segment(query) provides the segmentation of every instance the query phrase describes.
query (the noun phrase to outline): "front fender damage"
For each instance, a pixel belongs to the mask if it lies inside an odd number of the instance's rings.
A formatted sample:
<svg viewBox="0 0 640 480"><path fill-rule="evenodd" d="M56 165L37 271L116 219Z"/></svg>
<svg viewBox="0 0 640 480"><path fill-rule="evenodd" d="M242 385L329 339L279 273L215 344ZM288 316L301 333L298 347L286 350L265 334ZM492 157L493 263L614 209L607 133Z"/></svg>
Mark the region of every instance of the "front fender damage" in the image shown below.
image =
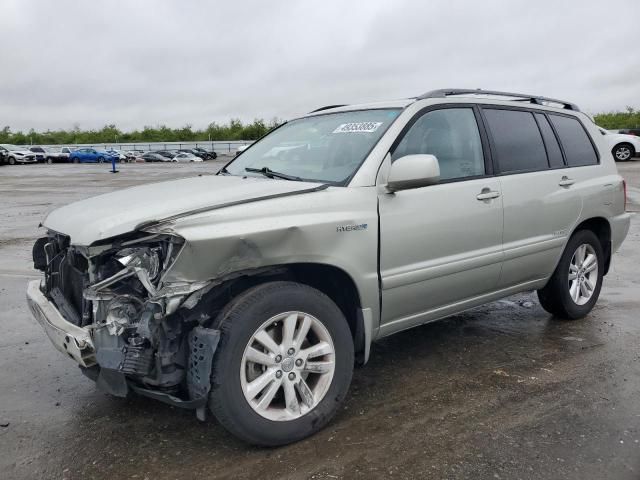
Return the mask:
<svg viewBox="0 0 640 480"><path fill-rule="evenodd" d="M90 247L76 247L55 239L57 234L49 232L51 238L39 243L47 260L43 267L45 275L42 288L44 303L51 303L66 319L66 324L87 334L92 346L92 363L79 362L84 373L95 381L99 389L116 396L125 397L132 391L183 408L195 409L199 418L203 419L210 387L211 369L220 334L218 330L210 328L211 317L205 308L197 308L207 294L224 280L179 281L165 278L185 242L175 235L145 233L142 238L127 238ZM64 284L55 279L67 277Z"/></svg>

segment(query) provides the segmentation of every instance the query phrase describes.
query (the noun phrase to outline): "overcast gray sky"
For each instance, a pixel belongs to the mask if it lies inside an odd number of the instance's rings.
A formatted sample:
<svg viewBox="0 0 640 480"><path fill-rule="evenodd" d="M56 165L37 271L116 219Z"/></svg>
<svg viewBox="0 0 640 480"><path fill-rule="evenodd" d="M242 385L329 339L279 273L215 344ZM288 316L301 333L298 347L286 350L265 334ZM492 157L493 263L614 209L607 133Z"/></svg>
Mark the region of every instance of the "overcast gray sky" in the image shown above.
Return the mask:
<svg viewBox="0 0 640 480"><path fill-rule="evenodd" d="M186 1L141 0L131 1L2 0L0 7L0 127L8 124L14 129L96 128L112 122L126 130L151 125L203 127L213 121L224 122L231 118L288 118L326 104L353 103L412 96L434 88L455 87L512 90L572 100L590 113L640 106L640 43L634 31L640 24L640 0L556 1L545 0L421 1L378 0L358 1Z"/></svg>

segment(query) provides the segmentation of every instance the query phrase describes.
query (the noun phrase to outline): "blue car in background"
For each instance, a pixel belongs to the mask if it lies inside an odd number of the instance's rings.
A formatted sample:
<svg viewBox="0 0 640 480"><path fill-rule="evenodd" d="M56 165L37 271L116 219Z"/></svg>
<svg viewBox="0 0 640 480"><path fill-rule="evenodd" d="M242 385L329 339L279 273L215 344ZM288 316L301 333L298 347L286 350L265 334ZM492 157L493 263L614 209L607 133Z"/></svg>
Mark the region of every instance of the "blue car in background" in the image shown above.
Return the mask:
<svg viewBox="0 0 640 480"><path fill-rule="evenodd" d="M69 161L75 163L98 163L111 162L114 154L106 151L97 150L92 148L81 148L75 150L71 152L69 157ZM115 155L116 159L117 161L117 155Z"/></svg>

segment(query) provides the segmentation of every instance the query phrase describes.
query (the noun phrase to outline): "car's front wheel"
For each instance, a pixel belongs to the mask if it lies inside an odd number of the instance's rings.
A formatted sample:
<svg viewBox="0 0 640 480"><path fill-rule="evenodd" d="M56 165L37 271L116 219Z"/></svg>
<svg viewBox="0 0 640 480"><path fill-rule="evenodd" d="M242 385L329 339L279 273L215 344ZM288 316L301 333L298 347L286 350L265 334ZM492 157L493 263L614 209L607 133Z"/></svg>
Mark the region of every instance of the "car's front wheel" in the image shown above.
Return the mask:
<svg viewBox="0 0 640 480"><path fill-rule="evenodd" d="M47 165L48 164L52 164L53 163L53 159L50 157L49 156L46 160Z"/></svg>
<svg viewBox="0 0 640 480"><path fill-rule="evenodd" d="M597 236L590 230L579 230L571 237L559 262L554 273L545 287L538 291L538 297L543 308L558 317L568 319L577 319L586 316L591 310L597 301L601 289L604 271L604 258L602 246Z"/></svg>
<svg viewBox="0 0 640 480"><path fill-rule="evenodd" d="M271 282L250 289L232 301L216 319L215 326L221 330L221 339L214 359L210 403L211 409L220 423L232 433L249 443L267 446L282 445L300 440L318 431L333 417L346 395L351 381L354 362L354 348L350 329L344 316L334 302L321 292L308 286L292 282Z"/></svg>
<svg viewBox="0 0 640 480"><path fill-rule="evenodd" d="M9 157L9 164L11 165L15 165L16 161L14 157Z"/></svg>
<svg viewBox="0 0 640 480"><path fill-rule="evenodd" d="M616 161L626 161L630 159L635 155L635 150L631 144L624 143L615 146L612 152L614 157Z"/></svg>

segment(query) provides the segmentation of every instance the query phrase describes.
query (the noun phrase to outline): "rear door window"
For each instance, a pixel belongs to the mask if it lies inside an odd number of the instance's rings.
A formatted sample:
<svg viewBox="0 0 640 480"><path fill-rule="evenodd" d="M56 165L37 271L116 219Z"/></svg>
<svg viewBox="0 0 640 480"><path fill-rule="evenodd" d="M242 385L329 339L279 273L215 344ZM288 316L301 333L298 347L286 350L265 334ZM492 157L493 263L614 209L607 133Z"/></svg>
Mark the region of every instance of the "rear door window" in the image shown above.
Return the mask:
<svg viewBox="0 0 640 480"><path fill-rule="evenodd" d="M500 173L512 173L545 170L549 167L544 144L539 130L532 113L527 111L499 109L483 109L484 113L493 142L492 151L498 162Z"/></svg>
<svg viewBox="0 0 640 480"><path fill-rule="evenodd" d="M598 156L583 126L576 118L551 114L549 117L554 126L560 140L565 154L568 166L572 167L579 166L594 165L598 163Z"/></svg>
<svg viewBox="0 0 640 480"><path fill-rule="evenodd" d="M545 115L538 113L534 114L543 137L544 142L546 149L549 162L551 168L560 168L564 167L564 163L562 153L556 137Z"/></svg>

